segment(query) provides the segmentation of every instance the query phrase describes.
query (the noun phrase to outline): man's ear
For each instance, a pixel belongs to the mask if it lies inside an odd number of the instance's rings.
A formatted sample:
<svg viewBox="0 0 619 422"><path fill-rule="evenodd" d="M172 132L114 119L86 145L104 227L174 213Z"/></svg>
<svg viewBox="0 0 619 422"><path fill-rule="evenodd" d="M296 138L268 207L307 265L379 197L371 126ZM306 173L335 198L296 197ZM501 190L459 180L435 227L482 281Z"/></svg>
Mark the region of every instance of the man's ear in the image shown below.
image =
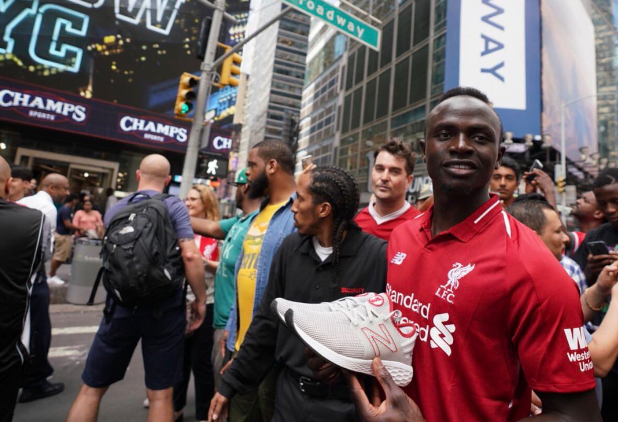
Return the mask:
<svg viewBox="0 0 619 422"><path fill-rule="evenodd" d="M501 162L506 150L505 146L501 145L499 148L497 160L495 165L495 169L499 169L501 165Z"/></svg>
<svg viewBox="0 0 619 422"><path fill-rule="evenodd" d="M414 179L414 176L411 172L411 174L407 176L407 188L411 186L411 184Z"/></svg>
<svg viewBox="0 0 619 422"><path fill-rule="evenodd" d="M4 188L5 198L9 198L8 197L10 193L10 188L12 180L12 179L10 176L5 183Z"/></svg>
<svg viewBox="0 0 619 422"><path fill-rule="evenodd" d="M324 218L328 217L331 213L332 209L331 204L327 202L324 202L318 205L318 215L320 218Z"/></svg>
<svg viewBox="0 0 619 422"><path fill-rule="evenodd" d="M168 186L171 180L172 176L170 175L168 175L165 180L164 182L164 186Z"/></svg>
<svg viewBox="0 0 619 422"><path fill-rule="evenodd" d="M279 167L277 160L273 159L271 159L267 162L266 166L266 170L267 174L273 174L277 171L278 165Z"/></svg>
<svg viewBox="0 0 619 422"><path fill-rule="evenodd" d="M139 184L141 177L141 173L139 169L137 169L136 172L136 180Z"/></svg>
<svg viewBox="0 0 619 422"><path fill-rule="evenodd" d="M596 209L593 213L593 216L595 219L602 220L605 218L604 212L601 210L600 209Z"/></svg>
<svg viewBox="0 0 619 422"><path fill-rule="evenodd" d="M426 152L425 154L426 147L426 143L425 139L420 139L419 142L420 150L421 148L423 162L426 163Z"/></svg>

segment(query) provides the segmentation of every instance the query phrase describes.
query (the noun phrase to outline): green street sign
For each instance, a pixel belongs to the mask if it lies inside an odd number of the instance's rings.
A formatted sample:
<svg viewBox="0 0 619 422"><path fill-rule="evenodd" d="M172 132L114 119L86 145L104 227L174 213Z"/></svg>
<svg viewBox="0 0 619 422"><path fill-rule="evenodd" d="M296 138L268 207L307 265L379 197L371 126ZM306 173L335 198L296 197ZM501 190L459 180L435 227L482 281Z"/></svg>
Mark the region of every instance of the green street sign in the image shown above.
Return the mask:
<svg viewBox="0 0 619 422"><path fill-rule="evenodd" d="M380 49L381 30L368 24L356 17L322 0L281 0L286 4L302 12L320 19L341 32L351 37L377 51Z"/></svg>

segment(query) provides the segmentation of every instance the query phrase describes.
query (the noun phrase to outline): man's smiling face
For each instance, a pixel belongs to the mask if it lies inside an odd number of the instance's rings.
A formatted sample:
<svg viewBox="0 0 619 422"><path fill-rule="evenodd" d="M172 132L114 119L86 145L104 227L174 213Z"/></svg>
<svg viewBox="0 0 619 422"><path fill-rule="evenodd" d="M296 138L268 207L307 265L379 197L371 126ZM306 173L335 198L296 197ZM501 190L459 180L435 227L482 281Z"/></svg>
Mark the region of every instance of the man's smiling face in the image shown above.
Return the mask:
<svg viewBox="0 0 619 422"><path fill-rule="evenodd" d="M480 189L488 189L489 182L505 150L499 146L501 126L499 118L489 105L474 97L462 95L449 98L438 105L428 116L426 131L426 140L421 144L426 160L429 175L439 188L446 192L462 195L467 195Z"/></svg>

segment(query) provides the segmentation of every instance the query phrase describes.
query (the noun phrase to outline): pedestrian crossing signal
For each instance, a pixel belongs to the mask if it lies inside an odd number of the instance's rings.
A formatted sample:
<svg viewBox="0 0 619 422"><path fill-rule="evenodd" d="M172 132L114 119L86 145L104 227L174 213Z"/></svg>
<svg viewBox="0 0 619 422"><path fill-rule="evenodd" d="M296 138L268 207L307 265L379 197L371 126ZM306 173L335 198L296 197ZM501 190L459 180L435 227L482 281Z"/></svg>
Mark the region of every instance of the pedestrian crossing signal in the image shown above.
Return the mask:
<svg viewBox="0 0 619 422"><path fill-rule="evenodd" d="M180 119L189 120L188 114L192 112L194 108L193 102L196 100L197 96L193 89L198 85L199 78L191 73L184 72L180 78L178 91L174 111L175 116Z"/></svg>
<svg viewBox="0 0 619 422"><path fill-rule="evenodd" d="M556 185L557 187L557 192L559 193L563 193L565 190L566 182L565 178L559 178Z"/></svg>

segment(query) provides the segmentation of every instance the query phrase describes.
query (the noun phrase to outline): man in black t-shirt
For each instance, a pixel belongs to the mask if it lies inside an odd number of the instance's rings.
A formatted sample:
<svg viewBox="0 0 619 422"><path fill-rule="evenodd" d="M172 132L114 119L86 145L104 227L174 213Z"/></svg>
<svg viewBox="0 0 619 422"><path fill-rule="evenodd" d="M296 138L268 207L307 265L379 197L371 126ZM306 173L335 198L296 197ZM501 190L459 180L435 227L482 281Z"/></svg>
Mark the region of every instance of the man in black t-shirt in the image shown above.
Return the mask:
<svg viewBox="0 0 619 422"><path fill-rule="evenodd" d="M29 291L32 284L32 279L41 262L43 247L43 231L44 215L40 211L27 208L7 201L10 189L10 168L6 161L0 156L0 234L0 284L0 421L11 421L22 376L22 369L28 352L22 340L26 318L29 302Z"/></svg>
<svg viewBox="0 0 619 422"><path fill-rule="evenodd" d="M56 234L54 240L54 252L51 263L51 267L48 282L56 284L64 284L64 281L55 275L59 267L70 258L73 244L73 232L83 233L82 229L72 224L74 210L77 204L79 199L76 195L70 194L65 198L64 205L59 208L57 216Z"/></svg>

